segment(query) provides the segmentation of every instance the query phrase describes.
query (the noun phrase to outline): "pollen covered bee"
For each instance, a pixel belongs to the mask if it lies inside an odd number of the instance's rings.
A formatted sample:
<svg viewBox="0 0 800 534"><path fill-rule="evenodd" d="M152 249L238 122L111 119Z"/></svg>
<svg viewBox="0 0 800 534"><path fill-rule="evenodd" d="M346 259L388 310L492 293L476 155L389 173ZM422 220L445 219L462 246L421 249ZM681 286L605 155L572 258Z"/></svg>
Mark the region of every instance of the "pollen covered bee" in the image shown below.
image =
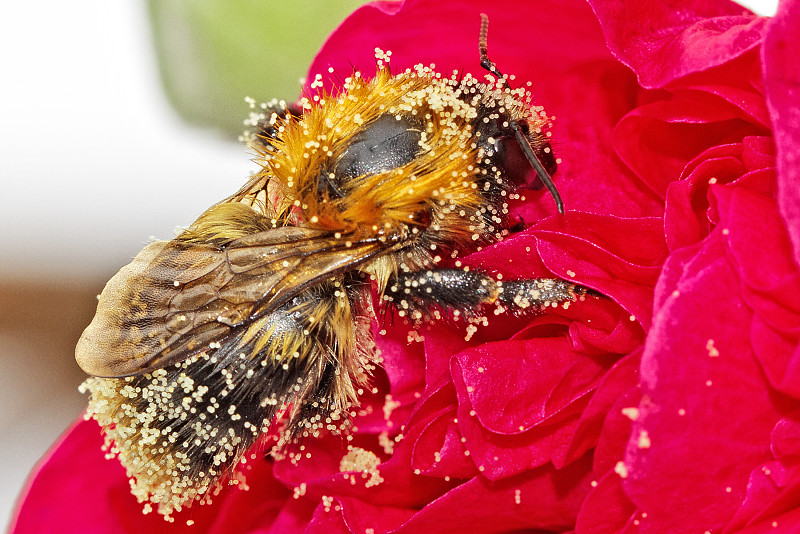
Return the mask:
<svg viewBox="0 0 800 534"><path fill-rule="evenodd" d="M449 315L477 320L483 307L493 305L513 312L576 300L586 292L583 288L559 279L530 279L501 282L487 273L447 263L460 253L501 240L509 231L508 203L531 165L563 211L561 200L550 178L557 165L546 134L548 119L524 88L513 89L486 55L486 17L482 18L480 45L481 63L491 74L483 81L469 75L445 77L422 65L393 75L388 66L388 54L377 51L377 73L369 80L354 72L339 91L308 96L297 106L272 105L254 117L249 143L261 168L238 193L208 209L187 229L170 242L153 242L108 282L99 299L97 314L76 345L77 362L91 377L82 387L91 394L88 414L104 427L107 448L127 469L134 495L166 516L196 501L207 502L223 484L236 479L246 453L279 418L283 444L346 429L349 411L358 404L357 394L379 362L370 330L377 314L393 313L417 324ZM310 87L319 91L323 80L318 76Z"/></svg>

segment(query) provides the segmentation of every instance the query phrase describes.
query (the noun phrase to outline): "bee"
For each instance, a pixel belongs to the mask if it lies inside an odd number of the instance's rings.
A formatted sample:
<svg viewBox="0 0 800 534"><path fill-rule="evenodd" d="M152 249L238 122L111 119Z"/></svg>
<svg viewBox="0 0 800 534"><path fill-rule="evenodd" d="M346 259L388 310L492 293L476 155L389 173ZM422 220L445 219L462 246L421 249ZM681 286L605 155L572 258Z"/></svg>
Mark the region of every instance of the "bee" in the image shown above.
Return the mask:
<svg viewBox="0 0 800 534"><path fill-rule="evenodd" d="M282 444L346 429L349 413L380 360L371 333L378 314L394 313L416 325L447 315L477 320L483 307L494 305L513 312L581 299L587 290L564 280L543 278L503 281L478 269L461 268L454 260L460 253L501 240L509 231L508 202L524 184L524 177L531 165L563 214L563 203L551 179L557 165L546 131L550 121L525 88L513 89L486 53L488 18L482 16L479 46L481 64L490 74L482 81L468 74L445 77L422 65L393 75L386 54L378 50L376 75L368 80L355 71L339 91L325 92L319 75L298 105L272 105L254 115L249 143L261 168L237 193L210 208L172 241L152 242L108 282L99 298L96 315L78 342L75 359L90 377L81 388L91 393L88 414L103 425L107 450L126 467L135 497L166 516L196 502L207 502L225 484L237 481L247 453L280 418Z"/></svg>

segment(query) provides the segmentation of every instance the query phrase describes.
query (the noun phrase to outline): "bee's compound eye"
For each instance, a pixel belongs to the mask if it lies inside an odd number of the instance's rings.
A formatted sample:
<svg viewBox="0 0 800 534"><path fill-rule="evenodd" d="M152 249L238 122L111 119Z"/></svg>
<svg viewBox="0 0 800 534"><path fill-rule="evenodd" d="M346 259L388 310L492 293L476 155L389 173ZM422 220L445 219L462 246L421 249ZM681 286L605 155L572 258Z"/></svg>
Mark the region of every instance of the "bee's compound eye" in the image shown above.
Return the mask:
<svg viewBox="0 0 800 534"><path fill-rule="evenodd" d="M542 189L546 186L533 170L530 163L526 158L520 145L515 139L506 139L502 163L511 182L526 188L537 190ZM531 146L540 163L551 177L556 171L557 164L551 148L549 142L538 140L538 146Z"/></svg>
<svg viewBox="0 0 800 534"><path fill-rule="evenodd" d="M369 124L358 134L347 148L336 165L334 173L337 177L348 177L353 178L366 175L372 175L391 170L413 161L420 149L421 131L410 122L403 118L398 119L393 115L384 115Z"/></svg>
<svg viewBox="0 0 800 534"><path fill-rule="evenodd" d="M511 184L536 190L542 189L545 185L536 174L528 161L520 144L514 137L503 137L497 136L492 144L486 143L485 153L493 164L503 169L506 178ZM557 164L549 142L544 139L536 139L532 149L539 160L548 173L552 176L557 171Z"/></svg>

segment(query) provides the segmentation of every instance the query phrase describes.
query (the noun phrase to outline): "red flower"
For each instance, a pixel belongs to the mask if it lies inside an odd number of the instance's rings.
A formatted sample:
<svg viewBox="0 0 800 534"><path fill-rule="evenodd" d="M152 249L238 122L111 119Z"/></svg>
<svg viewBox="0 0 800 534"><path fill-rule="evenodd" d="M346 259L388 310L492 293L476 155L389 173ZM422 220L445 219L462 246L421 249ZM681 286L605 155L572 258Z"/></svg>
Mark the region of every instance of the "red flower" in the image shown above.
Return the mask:
<svg viewBox="0 0 800 534"><path fill-rule="evenodd" d="M52 451L31 483L12 532L113 532L504 532L508 531L645 532L800 530L800 348L800 124L799 1L784 1L774 20L760 18L725 0L658 2L616 0L512 2L497 8L479 1L407 0L401 4L386 2L360 8L332 35L311 67L309 79L347 77L355 65L368 74L374 67L374 49L392 50L392 66L397 71L421 62L448 74L454 69L482 76L477 57L478 13L489 13L489 54L502 70L532 84L537 103L557 118L552 136L562 164L555 179L569 212L560 216L546 193L534 193L513 209L531 228L462 259L509 277L556 276L591 287L607 296L523 318L497 316L471 336L459 325L433 325L412 336L401 324L376 337L386 365L363 400L350 445L333 436L310 442L300 459L256 459L247 477L250 490L227 489L211 504L175 514L175 524L142 513L117 462L103 459L100 431L93 422L80 422Z"/></svg>

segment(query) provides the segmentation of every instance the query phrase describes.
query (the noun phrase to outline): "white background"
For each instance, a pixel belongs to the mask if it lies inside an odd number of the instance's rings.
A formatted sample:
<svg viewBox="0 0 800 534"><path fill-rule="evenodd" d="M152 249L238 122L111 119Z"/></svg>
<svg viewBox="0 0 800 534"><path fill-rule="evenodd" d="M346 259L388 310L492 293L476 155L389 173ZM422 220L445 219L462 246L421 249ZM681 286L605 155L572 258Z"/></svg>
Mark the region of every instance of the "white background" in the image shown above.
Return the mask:
<svg viewBox="0 0 800 534"><path fill-rule="evenodd" d="M96 287L137 253L150 235L169 239L176 224L189 224L202 210L235 190L253 169L245 148L211 133L190 129L177 119L161 94L144 3L131 0L81 0L76 2L32 1L7 3L0 19L0 121L0 227L3 242L0 251L0 281L40 280L66 284L89 280ZM84 401L74 392L74 384L55 387L35 373L30 377L27 368L51 364L22 357L28 344L0 326L0 526L6 523L15 498L33 464L82 408ZM760 14L774 12L776 1L753 2Z"/></svg>

